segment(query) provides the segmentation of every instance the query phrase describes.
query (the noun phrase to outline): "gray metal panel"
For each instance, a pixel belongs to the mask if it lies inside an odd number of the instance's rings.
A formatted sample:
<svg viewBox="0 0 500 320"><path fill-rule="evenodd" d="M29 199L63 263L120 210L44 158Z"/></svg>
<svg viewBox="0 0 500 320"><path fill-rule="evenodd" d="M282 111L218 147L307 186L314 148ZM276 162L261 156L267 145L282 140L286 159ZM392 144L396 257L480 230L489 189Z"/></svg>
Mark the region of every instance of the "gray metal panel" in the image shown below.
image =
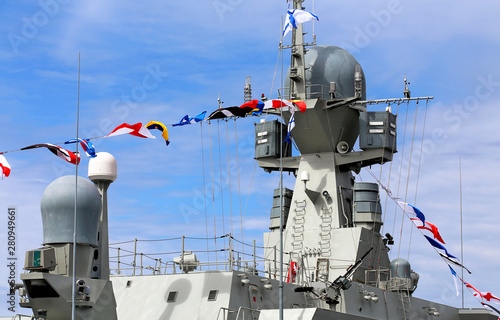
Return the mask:
<svg viewBox="0 0 500 320"><path fill-rule="evenodd" d="M382 213L381 204L377 202L359 202L359 201L355 203L354 210L356 212L372 212L381 214Z"/></svg>
<svg viewBox="0 0 500 320"><path fill-rule="evenodd" d="M255 159L271 157L280 157L280 146L284 157L288 157L291 156L291 149L287 143L283 143L287 133L287 126L275 120L255 124L255 137L256 141L255 150Z"/></svg>
<svg viewBox="0 0 500 320"><path fill-rule="evenodd" d="M396 134L396 115L389 112L361 112L359 118L359 132L360 136L359 145L361 149L386 148L395 152L397 151Z"/></svg>
<svg viewBox="0 0 500 320"><path fill-rule="evenodd" d="M326 100L308 100L307 103L307 111L303 113L295 112L295 126L292 132L292 136L301 154L305 154L329 152L333 152L340 141L345 141L348 145L352 147L356 141L359 131L359 112L345 105L334 108L327 108ZM289 112L285 112L284 120L288 123L290 117Z"/></svg>
<svg viewBox="0 0 500 320"><path fill-rule="evenodd" d="M285 197L289 197L291 199L293 195L293 190L289 189L285 187L285 188L281 189L283 190L283 196ZM278 189L274 189L273 193L273 197L275 198L278 197L279 199L280 195L280 188L276 188Z"/></svg>
<svg viewBox="0 0 500 320"><path fill-rule="evenodd" d="M291 197L288 197L284 196L283 199L283 206L289 208L291 204ZM273 207L280 207L281 203L280 197L277 197L273 198Z"/></svg>

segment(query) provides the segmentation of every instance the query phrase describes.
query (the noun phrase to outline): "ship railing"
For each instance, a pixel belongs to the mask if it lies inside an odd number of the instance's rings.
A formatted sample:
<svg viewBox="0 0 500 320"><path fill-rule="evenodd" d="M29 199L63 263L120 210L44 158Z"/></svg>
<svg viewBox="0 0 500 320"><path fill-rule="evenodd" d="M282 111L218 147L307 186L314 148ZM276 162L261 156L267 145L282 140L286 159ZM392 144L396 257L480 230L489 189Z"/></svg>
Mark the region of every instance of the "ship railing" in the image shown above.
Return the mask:
<svg viewBox="0 0 500 320"><path fill-rule="evenodd" d="M239 306L238 310L230 309L225 307L221 307L219 310L216 320L248 320L257 319L259 314L260 314L260 310L256 309L253 309L246 307ZM229 317L232 316L235 315L235 317Z"/></svg>
<svg viewBox="0 0 500 320"><path fill-rule="evenodd" d="M33 317L29 315L16 314L12 319L13 320L22 320L33 319Z"/></svg>
<svg viewBox="0 0 500 320"><path fill-rule="evenodd" d="M308 84L310 85L306 85L306 99L315 99L319 98L326 99L330 99L330 94L329 90L330 90L329 86L324 85L320 84ZM289 87L278 88L278 99L282 99L287 100L289 99Z"/></svg>
<svg viewBox="0 0 500 320"><path fill-rule="evenodd" d="M365 270L365 284L368 285L376 287L380 287L384 285L390 278L390 269L371 269L369 270Z"/></svg>
<svg viewBox="0 0 500 320"><path fill-rule="evenodd" d="M217 270L246 272L254 274L260 274L276 278L276 266L280 263L275 260L279 255L279 250L275 247L264 247L256 245L255 239L251 244L242 242L227 234L227 235L211 238L196 238L183 236L175 238L147 240L136 239L128 241L110 243L110 274L138 276L142 275L173 274L183 272ZM265 258L263 253L265 249L272 249L275 254L270 258ZM274 272L270 272L270 268L263 268L270 265L275 265ZM289 263L285 263L284 268L288 269Z"/></svg>

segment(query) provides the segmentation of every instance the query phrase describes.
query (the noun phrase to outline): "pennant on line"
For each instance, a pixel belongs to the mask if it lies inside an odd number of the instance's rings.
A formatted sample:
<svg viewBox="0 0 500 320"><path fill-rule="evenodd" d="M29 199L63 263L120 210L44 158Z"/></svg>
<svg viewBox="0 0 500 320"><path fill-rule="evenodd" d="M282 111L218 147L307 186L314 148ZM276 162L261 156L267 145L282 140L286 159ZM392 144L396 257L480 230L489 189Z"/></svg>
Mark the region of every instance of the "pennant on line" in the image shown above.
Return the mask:
<svg viewBox="0 0 500 320"><path fill-rule="evenodd" d="M417 227L419 229L426 230L430 231L433 235L434 239L438 240L439 241L444 244L446 244L442 238L439 232L437 227L433 224L430 223L426 221L422 227L418 222L421 222L421 220L417 218L410 218L414 223Z"/></svg>
<svg viewBox="0 0 500 320"><path fill-rule="evenodd" d="M107 135L106 137L110 137L119 135L128 134L143 138L149 138L156 139L149 131L147 128L142 125L142 123L138 123L131 125L127 123L123 123L115 128L112 132Z"/></svg>
<svg viewBox="0 0 500 320"><path fill-rule="evenodd" d="M6 158L2 155L0 155L0 161L1 175L2 179L5 177L9 177L11 170L11 168Z"/></svg>
<svg viewBox="0 0 500 320"><path fill-rule="evenodd" d="M75 165L78 165L80 161L80 157L79 155L55 145L47 143L42 143L44 144L37 144L25 147L20 149L21 150L25 150L38 148L45 147L55 155L62 159L66 160L66 161Z"/></svg>
<svg viewBox="0 0 500 320"><path fill-rule="evenodd" d="M419 219L420 219L424 226L425 224L425 217L423 213L417 208L407 203L401 201L397 201L397 202L400 207L404 212L409 213L414 215Z"/></svg>
<svg viewBox="0 0 500 320"><path fill-rule="evenodd" d="M152 129L156 129L162 132L162 137L163 137L165 141L167 146L170 144L169 138L168 131L166 127L163 123L156 121L151 121L145 126L148 130Z"/></svg>
<svg viewBox="0 0 500 320"><path fill-rule="evenodd" d="M95 148L91 142L87 140L84 140L80 138L78 138L78 140L80 143L80 144L86 153L88 157L94 158L97 156L96 153ZM77 140L76 139L72 139L67 141L63 144L71 144L76 143Z"/></svg>
<svg viewBox="0 0 500 320"><path fill-rule="evenodd" d="M201 113L194 117L190 117L187 115L186 115L181 119L179 123L174 124L171 126L181 126L199 122L204 120L206 113L206 111L201 112Z"/></svg>

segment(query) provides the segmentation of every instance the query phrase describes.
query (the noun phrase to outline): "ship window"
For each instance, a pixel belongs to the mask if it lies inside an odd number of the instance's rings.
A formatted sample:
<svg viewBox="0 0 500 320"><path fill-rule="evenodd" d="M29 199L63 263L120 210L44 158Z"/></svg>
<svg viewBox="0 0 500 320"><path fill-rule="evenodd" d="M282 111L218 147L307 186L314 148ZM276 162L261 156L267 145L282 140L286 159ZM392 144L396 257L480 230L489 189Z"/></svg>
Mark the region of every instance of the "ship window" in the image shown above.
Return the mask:
<svg viewBox="0 0 500 320"><path fill-rule="evenodd" d="M128 288L131 287L132 281L130 280L128 280L126 284L127 289Z"/></svg>
<svg viewBox="0 0 500 320"><path fill-rule="evenodd" d="M218 290L210 290L207 301L215 301L217 300Z"/></svg>
<svg viewBox="0 0 500 320"><path fill-rule="evenodd" d="M176 300L176 296L177 298L178 291L172 291L168 293L167 301L168 303L175 302Z"/></svg>
<svg viewBox="0 0 500 320"><path fill-rule="evenodd" d="M59 295L45 279L31 279L33 280L28 280L26 281L26 285L29 297L34 299L37 298L57 298L60 296Z"/></svg>

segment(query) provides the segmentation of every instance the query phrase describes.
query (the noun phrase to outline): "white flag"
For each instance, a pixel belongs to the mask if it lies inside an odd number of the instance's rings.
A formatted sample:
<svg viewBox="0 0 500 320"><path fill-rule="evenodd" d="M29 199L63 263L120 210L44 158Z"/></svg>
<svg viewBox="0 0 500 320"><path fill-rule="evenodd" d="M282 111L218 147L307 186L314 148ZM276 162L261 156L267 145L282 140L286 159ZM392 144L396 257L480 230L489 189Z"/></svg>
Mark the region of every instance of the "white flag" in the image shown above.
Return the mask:
<svg viewBox="0 0 500 320"><path fill-rule="evenodd" d="M288 32L292 30L292 27L296 29L298 25L311 20L315 19L319 21L319 18L315 15L305 10L295 9L291 10L288 10L283 31L283 37L285 37Z"/></svg>

